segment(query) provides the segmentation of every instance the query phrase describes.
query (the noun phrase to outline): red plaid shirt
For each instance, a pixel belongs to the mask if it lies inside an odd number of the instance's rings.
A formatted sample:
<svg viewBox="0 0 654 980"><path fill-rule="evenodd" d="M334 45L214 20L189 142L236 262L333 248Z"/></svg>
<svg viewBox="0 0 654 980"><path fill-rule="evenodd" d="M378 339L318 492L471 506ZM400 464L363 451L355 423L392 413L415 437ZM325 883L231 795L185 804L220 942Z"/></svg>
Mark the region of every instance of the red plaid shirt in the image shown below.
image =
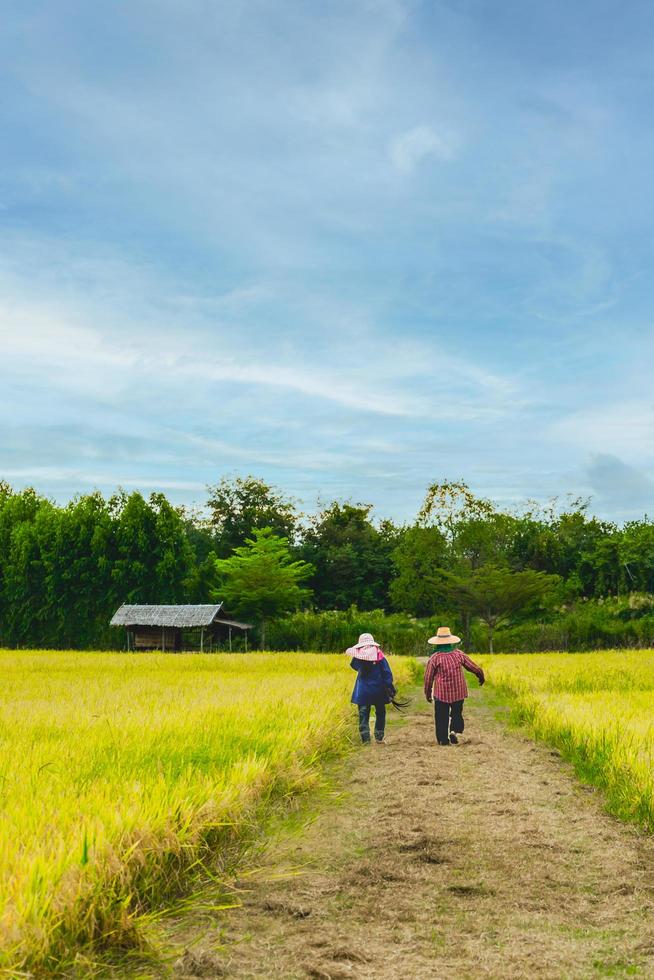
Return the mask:
<svg viewBox="0 0 654 980"><path fill-rule="evenodd" d="M438 700L450 703L467 698L468 691L463 669L469 670L476 675L482 684L484 683L484 673L481 667L476 664L460 650L445 652L436 652L428 661L425 672L424 689L426 698L431 701L433 696Z"/></svg>

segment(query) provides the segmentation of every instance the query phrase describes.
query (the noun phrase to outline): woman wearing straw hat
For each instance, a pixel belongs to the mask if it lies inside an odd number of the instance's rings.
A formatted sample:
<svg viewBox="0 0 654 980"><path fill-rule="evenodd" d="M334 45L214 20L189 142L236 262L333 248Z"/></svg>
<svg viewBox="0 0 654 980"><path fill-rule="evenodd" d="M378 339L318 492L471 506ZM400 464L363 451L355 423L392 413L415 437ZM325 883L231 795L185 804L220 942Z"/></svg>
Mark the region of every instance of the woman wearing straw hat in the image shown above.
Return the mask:
<svg viewBox="0 0 654 980"><path fill-rule="evenodd" d="M370 633L363 633L356 644L345 652L352 657L350 665L357 673L351 700L358 707L360 735L363 743L368 745L371 741L370 726L371 707L375 706L375 724L374 731L376 744L384 744L386 705L392 701L395 694L392 671L379 645Z"/></svg>
<svg viewBox="0 0 654 980"><path fill-rule="evenodd" d="M457 648L460 638L452 634L449 627L438 627L437 634L429 639L428 643L437 646L437 650L428 661L425 672L424 691L428 702L434 701L436 738L439 745L457 744L458 740L457 735L464 732L463 706L468 694L463 668L475 674L482 686L485 679L483 669Z"/></svg>

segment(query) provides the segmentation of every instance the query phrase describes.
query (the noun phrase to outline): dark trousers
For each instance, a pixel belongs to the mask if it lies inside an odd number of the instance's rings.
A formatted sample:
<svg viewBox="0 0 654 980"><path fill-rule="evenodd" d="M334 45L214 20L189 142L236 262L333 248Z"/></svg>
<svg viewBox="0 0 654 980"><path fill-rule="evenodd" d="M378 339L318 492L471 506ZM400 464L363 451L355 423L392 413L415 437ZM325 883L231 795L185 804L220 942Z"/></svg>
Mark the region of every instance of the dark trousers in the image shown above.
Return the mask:
<svg viewBox="0 0 654 980"><path fill-rule="evenodd" d="M454 733L463 733L464 729L463 709L464 701L460 700L450 703L434 699L435 720L436 738L439 744L449 744L449 738L450 730Z"/></svg>
<svg viewBox="0 0 654 980"><path fill-rule="evenodd" d="M370 721L371 705L361 706L358 706L359 722L359 729L362 742L367 743L371 741L370 726ZM378 741L382 741L384 737L386 714L386 706L383 702L375 705L375 724L374 728L375 738Z"/></svg>

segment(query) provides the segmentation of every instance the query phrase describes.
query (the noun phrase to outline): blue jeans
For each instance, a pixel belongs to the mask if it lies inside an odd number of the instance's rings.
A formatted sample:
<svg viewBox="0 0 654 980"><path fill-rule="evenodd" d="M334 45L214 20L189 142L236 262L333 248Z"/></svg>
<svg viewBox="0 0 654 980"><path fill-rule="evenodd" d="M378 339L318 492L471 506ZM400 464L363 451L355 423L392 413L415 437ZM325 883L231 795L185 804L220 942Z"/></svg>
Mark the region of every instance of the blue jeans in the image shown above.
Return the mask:
<svg viewBox="0 0 654 980"><path fill-rule="evenodd" d="M358 705L359 723L359 729L362 742L367 743L371 742L370 725L370 721L371 705ZM374 732L376 741L382 741L384 737L386 714L386 706L383 702L375 705L375 723Z"/></svg>

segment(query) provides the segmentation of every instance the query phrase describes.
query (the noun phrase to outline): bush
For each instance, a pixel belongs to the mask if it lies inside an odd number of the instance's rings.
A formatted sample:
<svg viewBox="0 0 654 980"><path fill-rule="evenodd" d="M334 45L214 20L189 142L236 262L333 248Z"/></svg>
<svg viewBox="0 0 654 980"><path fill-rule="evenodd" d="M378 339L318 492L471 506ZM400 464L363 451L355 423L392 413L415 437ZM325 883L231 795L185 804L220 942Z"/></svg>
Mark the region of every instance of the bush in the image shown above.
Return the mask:
<svg viewBox="0 0 654 980"><path fill-rule="evenodd" d="M499 629L495 632L495 649L501 652L524 653L557 650L583 651L601 648L654 647L654 604L650 596L635 593L624 597L602 600L582 601L545 619L534 620ZM418 619L402 613L386 615L381 609L363 613L354 606L346 611L299 612L270 624L266 648L273 650L307 650L319 652L342 651L354 643L361 632L372 632L385 651L400 654L423 656L433 652L426 640L444 623L463 636L462 624L456 614L443 612L437 617ZM486 653L488 649L488 633L482 624L474 623L471 632L470 653Z"/></svg>
<svg viewBox="0 0 654 980"><path fill-rule="evenodd" d="M438 623L428 619L419 620L403 614L386 614L381 610L365 612L353 607L345 611L299 612L270 624L267 634L267 648L271 650L297 650L321 652L343 651L357 641L359 634L370 631L387 653L414 655L427 655L430 650L426 640L435 633Z"/></svg>
<svg viewBox="0 0 654 980"><path fill-rule="evenodd" d="M497 631L495 645L497 650L504 652L536 652L552 650L586 651L600 648L651 647L654 643L654 617L650 597L634 595L605 600L584 601L549 622L531 622ZM476 649L485 649L478 645L478 628L474 633Z"/></svg>

